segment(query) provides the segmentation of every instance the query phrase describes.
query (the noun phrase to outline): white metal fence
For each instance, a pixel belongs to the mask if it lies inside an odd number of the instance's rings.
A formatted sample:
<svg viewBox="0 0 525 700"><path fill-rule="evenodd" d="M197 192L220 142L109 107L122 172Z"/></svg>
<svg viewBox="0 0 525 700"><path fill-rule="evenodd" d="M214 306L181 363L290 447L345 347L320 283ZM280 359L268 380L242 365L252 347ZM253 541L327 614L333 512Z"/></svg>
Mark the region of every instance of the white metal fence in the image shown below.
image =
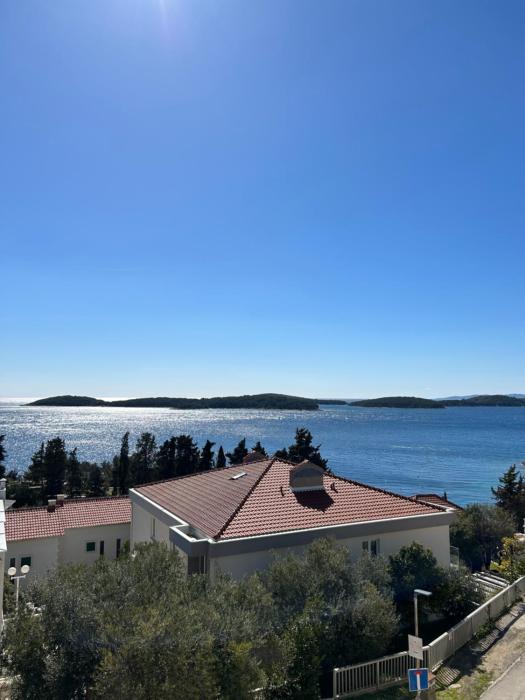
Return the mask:
<svg viewBox="0 0 525 700"><path fill-rule="evenodd" d="M499 617L504 610L509 607L525 593L525 576L519 579L479 607L453 627L423 648L424 657L423 666L435 670L447 659L474 637L484 624ZM333 698L351 697L401 683L406 680L408 669L416 666L416 660L409 656L408 651L395 654L370 661L333 670Z"/></svg>

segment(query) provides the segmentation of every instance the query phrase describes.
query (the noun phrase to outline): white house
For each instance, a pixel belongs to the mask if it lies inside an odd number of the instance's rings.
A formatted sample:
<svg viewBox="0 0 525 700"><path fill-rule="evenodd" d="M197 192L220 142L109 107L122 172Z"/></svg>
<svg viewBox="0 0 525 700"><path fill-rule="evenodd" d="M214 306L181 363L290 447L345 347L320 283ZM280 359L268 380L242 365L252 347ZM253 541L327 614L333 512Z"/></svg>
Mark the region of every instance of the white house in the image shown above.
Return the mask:
<svg viewBox="0 0 525 700"><path fill-rule="evenodd" d="M4 570L11 566L19 567L28 563L31 567L30 577L42 576L60 564L73 563L92 563L102 555L109 559L116 558L124 544L130 540L131 507L129 497L87 498L65 499L59 497L56 502L51 501L49 506L28 508L10 509L5 515L5 528L7 544L7 553L5 557Z"/></svg>
<svg viewBox="0 0 525 700"><path fill-rule="evenodd" d="M159 540L171 545L187 560L188 572L209 573L212 577L219 569L237 578L266 567L276 553L301 550L316 538L329 537L347 546L356 559L364 551L387 555L395 553L404 545L417 541L432 550L440 565L450 565L449 526L455 516L455 509L417 500L336 476L309 462L294 465L279 459L262 459L251 454L243 464L144 485L130 490L132 506L131 544Z"/></svg>

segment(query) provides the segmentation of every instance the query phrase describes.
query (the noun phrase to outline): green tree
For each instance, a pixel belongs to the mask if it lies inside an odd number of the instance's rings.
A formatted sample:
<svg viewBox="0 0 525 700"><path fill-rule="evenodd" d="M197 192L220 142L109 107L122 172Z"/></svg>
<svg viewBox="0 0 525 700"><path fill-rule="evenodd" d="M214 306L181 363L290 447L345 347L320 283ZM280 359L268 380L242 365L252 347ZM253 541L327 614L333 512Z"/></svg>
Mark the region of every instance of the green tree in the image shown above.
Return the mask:
<svg viewBox="0 0 525 700"><path fill-rule="evenodd" d="M157 463L160 479L166 479L173 478L176 474L177 437L173 436L166 440L165 440L159 448L157 455Z"/></svg>
<svg viewBox="0 0 525 700"><path fill-rule="evenodd" d="M260 454L265 457L269 457L265 449L262 445L260 441L257 441L255 445L252 448L252 452L256 452Z"/></svg>
<svg viewBox="0 0 525 700"><path fill-rule="evenodd" d="M499 478L499 487L491 489L496 502L496 505L511 514L514 519L515 525L517 529L521 529L525 515L525 487L522 475L518 473L515 463Z"/></svg>
<svg viewBox="0 0 525 700"><path fill-rule="evenodd" d="M226 458L222 445L219 448L217 455L216 463L215 467L218 468L224 468L226 465Z"/></svg>
<svg viewBox="0 0 525 700"><path fill-rule="evenodd" d="M198 471L208 471L214 467L214 455L213 446L216 444L208 439L201 451L198 466Z"/></svg>
<svg viewBox="0 0 525 700"><path fill-rule="evenodd" d="M294 463L298 463L307 460L324 468L327 466L327 460L322 457L320 453L320 445L314 446L311 432L305 428L296 428L295 442L287 448L278 451L276 455L278 458L287 460Z"/></svg>
<svg viewBox="0 0 525 700"><path fill-rule="evenodd" d="M176 438L176 474L177 476L195 473L198 469L199 463L199 451L198 447L190 435L181 435Z"/></svg>
<svg viewBox="0 0 525 700"><path fill-rule="evenodd" d="M43 441L39 448L32 456L31 462L26 472L26 479L36 485L43 487L45 478L45 467L44 463L45 449L45 444Z"/></svg>
<svg viewBox="0 0 525 700"><path fill-rule="evenodd" d="M226 453L226 457L228 458L230 465L235 465L242 464L244 458L248 453L246 446L246 438L243 438L238 444L232 451L233 452Z"/></svg>
<svg viewBox="0 0 525 700"><path fill-rule="evenodd" d="M502 541L504 537L511 537L515 531L515 524L512 515L497 506L481 504L471 504L458 513L457 517L450 527L450 543L459 548L461 558L472 570L479 570L490 567L491 561L498 558L502 548Z"/></svg>
<svg viewBox="0 0 525 700"><path fill-rule="evenodd" d="M129 430L122 437L120 452L118 456L114 459L113 470L113 484L114 492L121 495L124 495L128 493L130 485L130 466L129 443Z"/></svg>
<svg viewBox="0 0 525 700"><path fill-rule="evenodd" d="M156 453L156 440L154 435L149 432L143 432L137 440L136 444L136 448L131 458L131 463L133 478L133 485L142 484L152 480L152 476L154 472Z"/></svg>
<svg viewBox="0 0 525 700"><path fill-rule="evenodd" d="M427 590L433 593L443 580L443 571L439 566L431 550L424 548L419 542L414 542L401 548L396 554L389 557L389 564L395 601L405 623L412 622L412 609L413 593L416 588ZM425 609L422 609L422 617L425 617Z"/></svg>
<svg viewBox="0 0 525 700"><path fill-rule="evenodd" d="M91 470L89 475L88 486L88 495L92 497L100 497L106 495L105 484L103 474L101 469L98 465L94 465Z"/></svg>
<svg viewBox="0 0 525 700"><path fill-rule="evenodd" d="M525 575L525 543L515 535L512 537L507 537L503 538L500 556L500 561L491 563L491 570L496 572L511 582Z"/></svg>
<svg viewBox="0 0 525 700"><path fill-rule="evenodd" d="M82 477L80 465L77 455L77 448L74 448L69 454L66 467L67 494L71 497L78 497L82 495Z"/></svg>
<svg viewBox="0 0 525 700"><path fill-rule="evenodd" d="M4 443L5 439L5 435L3 433L0 437L0 478L4 478L6 474L5 464L6 454Z"/></svg>
<svg viewBox="0 0 525 700"><path fill-rule="evenodd" d="M45 447L43 465L45 484L45 496L55 496L59 493L63 493L67 464L67 455L64 441L59 437L47 441Z"/></svg>

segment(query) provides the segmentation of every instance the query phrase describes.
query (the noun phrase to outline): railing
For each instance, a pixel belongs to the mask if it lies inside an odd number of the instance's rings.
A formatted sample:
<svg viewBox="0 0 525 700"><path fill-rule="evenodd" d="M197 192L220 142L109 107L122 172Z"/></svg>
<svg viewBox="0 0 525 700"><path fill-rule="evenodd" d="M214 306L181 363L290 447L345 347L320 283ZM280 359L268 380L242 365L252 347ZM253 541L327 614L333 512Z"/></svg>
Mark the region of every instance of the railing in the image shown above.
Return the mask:
<svg viewBox="0 0 525 700"><path fill-rule="evenodd" d="M513 583L475 610L453 627L423 648L424 657L422 665L434 671L448 658L473 638L484 624L499 617L504 610L509 607L525 593L525 576ZM409 656L408 652L402 652L370 661L333 670L333 698L342 698L356 696L364 693L399 684L406 680L408 669L416 666L416 660Z"/></svg>

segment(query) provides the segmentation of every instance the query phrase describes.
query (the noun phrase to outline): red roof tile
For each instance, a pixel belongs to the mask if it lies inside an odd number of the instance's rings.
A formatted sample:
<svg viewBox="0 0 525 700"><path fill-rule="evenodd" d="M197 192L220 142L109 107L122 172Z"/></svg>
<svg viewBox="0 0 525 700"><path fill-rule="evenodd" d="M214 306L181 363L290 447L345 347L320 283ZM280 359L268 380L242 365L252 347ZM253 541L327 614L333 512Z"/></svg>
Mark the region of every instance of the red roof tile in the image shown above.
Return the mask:
<svg viewBox="0 0 525 700"><path fill-rule="evenodd" d="M324 490L293 493L289 486L289 472L295 465L281 460L273 459L237 466L143 486L135 490L214 539L224 539L267 534L300 529L309 529L367 521L407 517L417 515L434 514L442 509L399 495L326 473L323 477ZM232 481L231 476L242 471L247 475Z"/></svg>
<svg viewBox="0 0 525 700"><path fill-rule="evenodd" d="M131 504L128 496L123 497L66 499L63 506L57 507L54 512L48 512L47 507L9 509L6 513L6 537L8 542L29 539L62 536L65 529L103 525L124 524L131 522Z"/></svg>
<svg viewBox="0 0 525 700"><path fill-rule="evenodd" d="M462 507L454 503L443 496L439 496L438 494L417 494L413 496L413 499L420 502L429 503L433 505L440 506L444 508L452 508L458 510L463 510Z"/></svg>

